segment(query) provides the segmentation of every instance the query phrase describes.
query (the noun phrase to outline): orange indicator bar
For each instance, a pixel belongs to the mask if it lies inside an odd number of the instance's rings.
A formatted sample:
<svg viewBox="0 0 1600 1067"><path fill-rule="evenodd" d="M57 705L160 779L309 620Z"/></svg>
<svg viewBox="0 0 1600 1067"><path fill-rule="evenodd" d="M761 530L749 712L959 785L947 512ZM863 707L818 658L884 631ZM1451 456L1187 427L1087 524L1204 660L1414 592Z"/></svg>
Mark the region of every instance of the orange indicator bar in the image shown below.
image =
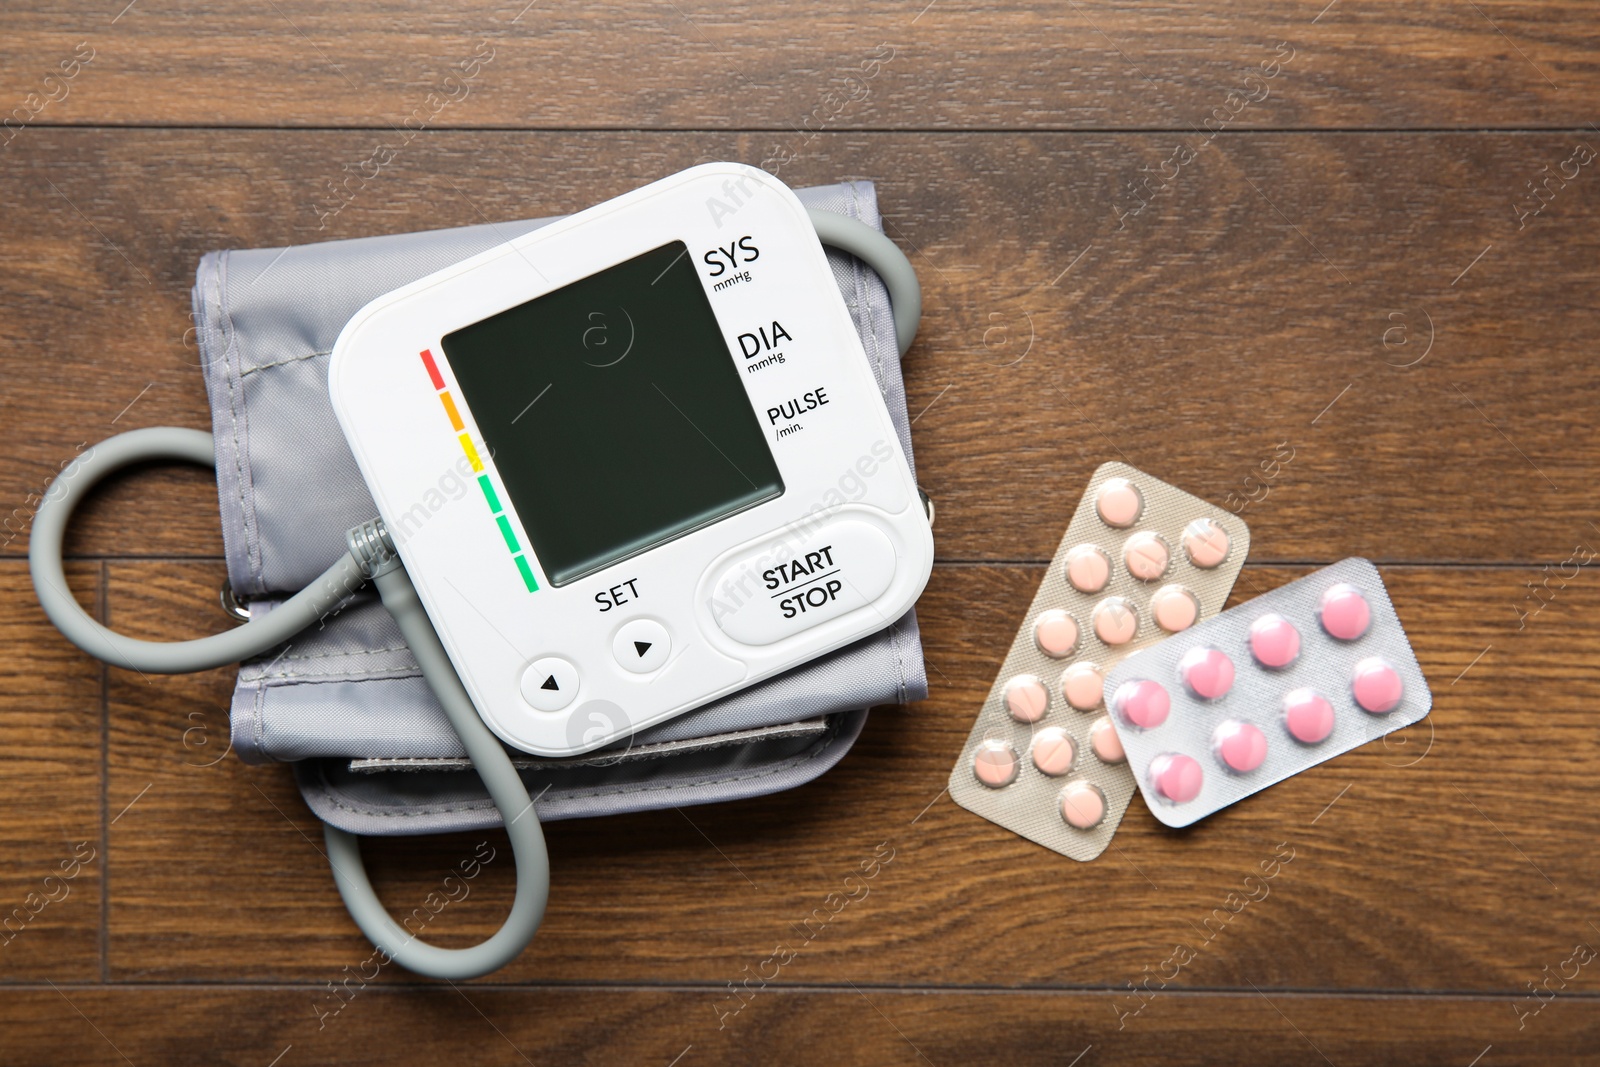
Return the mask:
<svg viewBox="0 0 1600 1067"><path fill-rule="evenodd" d="M454 429L459 432L464 430L464 424L451 395L448 391L441 391L439 394Z"/></svg>

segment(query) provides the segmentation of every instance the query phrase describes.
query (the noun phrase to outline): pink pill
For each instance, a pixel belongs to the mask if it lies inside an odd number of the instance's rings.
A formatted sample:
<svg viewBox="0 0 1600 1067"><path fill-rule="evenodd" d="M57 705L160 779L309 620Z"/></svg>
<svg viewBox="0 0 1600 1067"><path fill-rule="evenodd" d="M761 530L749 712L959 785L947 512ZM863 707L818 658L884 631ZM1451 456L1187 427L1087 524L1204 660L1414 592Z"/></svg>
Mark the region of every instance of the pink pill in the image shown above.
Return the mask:
<svg viewBox="0 0 1600 1067"><path fill-rule="evenodd" d="M1180 676L1190 692L1201 699L1214 700L1224 696L1231 688L1235 675L1234 667L1230 658L1218 648L1196 647L1185 653L1178 665Z"/></svg>
<svg viewBox="0 0 1600 1067"><path fill-rule="evenodd" d="M1370 624L1370 607L1360 591L1348 583L1338 583L1327 590L1321 598L1320 609L1320 621L1327 633L1336 639L1348 641L1357 639L1365 634Z"/></svg>
<svg viewBox="0 0 1600 1067"><path fill-rule="evenodd" d="M1215 568L1225 561L1230 549L1230 539L1226 531L1215 520L1208 518L1201 518L1193 521L1183 531L1181 540L1186 555L1194 566L1204 569Z"/></svg>
<svg viewBox="0 0 1600 1067"><path fill-rule="evenodd" d="M1114 693L1112 699L1112 708L1126 723L1144 729L1151 729L1164 724L1170 712L1170 696L1161 684L1152 680L1136 680L1123 683Z"/></svg>
<svg viewBox="0 0 1600 1067"><path fill-rule="evenodd" d="M1043 611L1036 621L1034 633L1037 646L1045 654L1054 658L1068 657L1077 647L1080 634L1077 622L1067 612L1057 609Z"/></svg>
<svg viewBox="0 0 1600 1067"><path fill-rule="evenodd" d="M1199 605L1194 595L1182 585L1170 584L1159 588L1151 597L1150 610L1153 619L1160 628L1169 633L1181 632L1194 624L1199 614Z"/></svg>
<svg viewBox="0 0 1600 1067"><path fill-rule="evenodd" d="M1154 581L1165 575L1170 563L1170 551L1165 541L1160 535L1150 531L1141 531L1129 537L1124 546L1123 557L1126 568L1132 576L1142 581Z"/></svg>
<svg viewBox="0 0 1600 1067"><path fill-rule="evenodd" d="M1283 699L1283 712L1285 727L1293 738L1305 744L1316 744L1327 738L1332 731L1334 724L1334 712L1331 703L1308 687L1290 691Z"/></svg>
<svg viewBox="0 0 1600 1067"><path fill-rule="evenodd" d="M1126 756L1121 742L1109 717L1101 717L1091 726L1090 733L1091 746L1096 756L1103 762L1109 764L1117 764L1125 762Z"/></svg>
<svg viewBox="0 0 1600 1067"><path fill-rule="evenodd" d="M1143 501L1141 491L1126 478L1110 478L1102 485L1097 495L1096 504L1097 511L1102 520L1112 527L1125 528L1132 526L1142 513Z"/></svg>
<svg viewBox="0 0 1600 1067"><path fill-rule="evenodd" d="M1352 690L1357 704L1370 713L1383 714L1394 710L1399 704L1403 695L1403 682L1395 669L1379 657L1369 657L1356 664L1352 681Z"/></svg>
<svg viewBox="0 0 1600 1067"><path fill-rule="evenodd" d="M1002 788L1016 779L1018 771L1018 759L1015 751L1010 744L1002 740L992 739L981 742L974 756L974 772L979 781L990 788Z"/></svg>
<svg viewBox="0 0 1600 1067"><path fill-rule="evenodd" d="M1106 809L1105 797L1097 787L1087 782L1075 781L1065 786L1061 792L1060 806L1063 819L1072 827L1082 830L1090 829L1102 822Z"/></svg>
<svg viewBox="0 0 1600 1067"><path fill-rule="evenodd" d="M1024 674L1012 678L1006 685L1004 692L1006 706L1013 719L1019 722L1034 723L1043 717L1049 705L1049 693L1043 683L1034 675Z"/></svg>
<svg viewBox="0 0 1600 1067"><path fill-rule="evenodd" d="M1081 592L1091 594L1096 593L1103 589L1109 580L1111 566L1109 558L1103 549L1091 544L1082 544L1070 549L1065 559L1065 576L1071 586Z"/></svg>
<svg viewBox="0 0 1600 1067"><path fill-rule="evenodd" d="M1076 748L1071 736L1062 728L1052 727L1040 731L1034 740L1031 751L1033 761L1038 770L1046 775L1054 777L1067 773L1075 760Z"/></svg>
<svg viewBox="0 0 1600 1067"><path fill-rule="evenodd" d="M1255 620L1249 629L1249 643L1252 654L1258 663L1267 668L1278 669L1289 666L1298 658L1301 642L1297 628L1286 618L1276 613L1269 613Z"/></svg>
<svg viewBox="0 0 1600 1067"><path fill-rule="evenodd" d="M1236 773L1247 773L1258 768L1264 760L1267 748L1266 738L1256 726L1236 720L1229 720L1218 726L1213 736L1213 749L1219 760L1230 770Z"/></svg>
<svg viewBox="0 0 1600 1067"><path fill-rule="evenodd" d="M1106 598L1096 605L1093 614L1093 623L1096 634L1103 643L1113 646L1120 646L1130 641L1136 636L1138 629L1137 615L1133 607L1125 598L1115 596Z"/></svg>
<svg viewBox="0 0 1600 1067"><path fill-rule="evenodd" d="M1173 803L1182 804L1192 800L1199 794L1203 781L1203 771L1199 763L1188 755L1165 753L1154 757L1149 766L1150 782L1159 796Z"/></svg>
<svg viewBox="0 0 1600 1067"><path fill-rule="evenodd" d="M1068 705L1079 711L1089 711L1099 706L1103 698L1104 677L1098 666L1090 661L1080 661L1070 666L1062 675L1061 684L1062 694Z"/></svg>

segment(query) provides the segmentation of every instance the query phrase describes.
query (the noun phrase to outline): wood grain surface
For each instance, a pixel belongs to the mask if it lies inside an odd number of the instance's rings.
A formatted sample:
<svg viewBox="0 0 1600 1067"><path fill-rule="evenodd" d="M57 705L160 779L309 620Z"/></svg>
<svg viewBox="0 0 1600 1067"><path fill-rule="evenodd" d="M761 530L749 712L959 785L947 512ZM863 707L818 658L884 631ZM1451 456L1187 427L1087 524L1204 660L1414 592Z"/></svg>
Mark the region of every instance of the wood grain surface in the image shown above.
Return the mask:
<svg viewBox="0 0 1600 1067"><path fill-rule="evenodd" d="M1583 126L1600 82L1592 10L1581 1L1377 4L1357 0L1116 5L1103 2L1017 3L998 7L923 0L892 4L624 3L593 7L512 0L439 6L411 0L350 8L300 0L239 4L96 6L78 0L45 10L11 9L0 21L0 52L15 98L52 91L42 78L74 55L93 55L40 120L78 124L430 127L856 129L1198 127L1232 90L1262 95L1243 79L1286 44L1299 91L1258 101L1236 121L1254 127Z"/></svg>
<svg viewBox="0 0 1600 1067"><path fill-rule="evenodd" d="M1599 544L1596 166L1567 162L1599 148L1600 24L1582 3L1263 4L771 5L162 4L0 11L0 100L20 109L0 132L0 332L6 385L0 391L0 648L0 1064L616 1063L1458 1064L1600 1063L1600 963L1575 963L1597 946L1600 576L1562 562ZM227 752L232 669L165 678L105 668L61 640L36 605L24 560L33 505L64 460L105 435L144 425L208 426L187 295L201 254L570 212L693 163L723 157L765 166L795 186L866 177L924 284L926 315L905 367L920 482L938 503L937 567L919 608L932 692L926 702L876 711L849 757L815 783L761 800L548 826L554 886L545 926L524 957L487 980L452 986L365 964L372 951L345 914L288 768L245 766ZM1350 554L1377 559L1436 697L1428 720L1294 777L1184 832L1162 828L1137 800L1105 856L1080 866L968 814L943 795L946 777L1090 471L1116 457L1241 512L1254 539L1235 604ZM82 603L128 634L172 640L220 629L221 541L209 473L167 468L137 471L89 501L69 541L69 578ZM429 925L441 944L469 944L494 930L511 900L510 855L501 833L368 842L370 869L391 907L421 900L474 849L494 850L472 892ZM889 855L869 891L810 938L801 923L866 857ZM1290 854L1270 889L1211 935L1203 924L1263 859ZM381 143L400 144L394 163L332 211L327 189ZM1260 465L1286 444L1294 458L1268 479Z"/></svg>

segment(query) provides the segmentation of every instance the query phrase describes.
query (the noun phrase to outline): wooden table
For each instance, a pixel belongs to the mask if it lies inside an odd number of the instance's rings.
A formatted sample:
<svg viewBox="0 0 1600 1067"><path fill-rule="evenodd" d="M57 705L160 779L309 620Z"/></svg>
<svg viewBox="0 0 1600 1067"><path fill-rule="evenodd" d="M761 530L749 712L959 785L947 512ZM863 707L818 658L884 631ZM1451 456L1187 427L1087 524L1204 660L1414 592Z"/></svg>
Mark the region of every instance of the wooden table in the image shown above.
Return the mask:
<svg viewBox="0 0 1600 1067"><path fill-rule="evenodd" d="M1 106L18 108L0 138L0 331L5 351L0 506L12 510L0 562L0 913L22 906L64 862L77 873L0 950L0 1060L8 1064L790 1063L1542 1064L1600 1058L1600 883L1595 782L1600 769L1600 535L1596 292L1600 39L1590 6L1567 2L968 5L620 5L225 3L115 3L0 14ZM389 969L332 993L371 953L340 904L289 770L222 759L233 670L159 679L102 667L59 638L35 606L24 559L31 502L79 445L139 425L209 425L187 314L195 262L207 249L269 246L566 212L712 157L764 165L795 185L868 177L926 289L923 330L906 363L920 480L938 503L938 566L919 607L933 692L922 704L879 710L844 763L808 787L749 803L550 826L554 892L544 930L521 960L486 980L450 987ZM1255 543L1236 601L1351 554L1378 561L1436 695L1426 723L1333 760L1181 833L1162 828L1137 800L1108 854L1080 866L971 816L940 791L1089 472L1119 457L1210 499L1244 505ZM85 513L69 546L76 592L120 630L166 640L220 629L221 546L210 477L163 468L110 487ZM389 902L420 899L486 835L371 844L374 875ZM1286 846L1294 861L1157 993L1134 995L1258 863ZM764 960L875 849L893 852L871 889L763 985ZM509 903L510 873L494 863L473 893L429 928L451 944L485 937ZM402 145L377 177L345 183L377 145ZM1260 465L1287 441L1295 458L1268 480ZM490 56L461 89L458 63Z"/></svg>

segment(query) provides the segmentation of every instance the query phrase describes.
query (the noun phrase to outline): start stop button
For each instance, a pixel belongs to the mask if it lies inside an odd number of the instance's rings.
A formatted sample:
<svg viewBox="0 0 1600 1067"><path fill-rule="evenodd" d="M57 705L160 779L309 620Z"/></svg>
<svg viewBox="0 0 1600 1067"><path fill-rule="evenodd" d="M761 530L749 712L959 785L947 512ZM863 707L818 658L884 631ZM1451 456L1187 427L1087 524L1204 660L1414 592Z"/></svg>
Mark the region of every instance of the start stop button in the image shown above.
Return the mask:
<svg viewBox="0 0 1600 1067"><path fill-rule="evenodd" d="M872 603L889 587L896 568L896 554L887 537L872 525L856 520L838 520L804 532L796 531L773 539L757 550L725 566L711 586L710 610L716 623L730 637L746 645L767 645Z"/></svg>

